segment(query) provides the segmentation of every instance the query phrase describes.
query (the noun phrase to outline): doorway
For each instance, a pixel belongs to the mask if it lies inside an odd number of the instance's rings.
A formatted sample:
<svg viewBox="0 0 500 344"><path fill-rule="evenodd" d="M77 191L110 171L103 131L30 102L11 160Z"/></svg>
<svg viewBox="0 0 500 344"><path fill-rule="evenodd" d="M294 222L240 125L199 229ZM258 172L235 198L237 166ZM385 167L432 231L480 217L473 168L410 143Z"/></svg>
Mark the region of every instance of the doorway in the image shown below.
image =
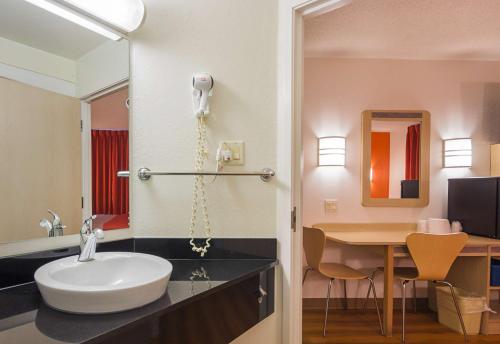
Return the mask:
<svg viewBox="0 0 500 344"><path fill-rule="evenodd" d="M86 160L84 166L85 172L84 195L84 216L97 215L92 226L106 230L124 229L129 228L129 178L121 178L117 176L118 171L129 171L129 90L127 85L122 85L100 93L93 97L82 102L82 107L87 111L82 111L82 137Z"/></svg>
<svg viewBox="0 0 500 344"><path fill-rule="evenodd" d="M323 13L345 6L350 0L290 0L285 2L280 15L279 57L280 61L279 85L278 118L278 154L277 175L282 185L278 190L278 231L277 235L280 246L280 261L283 272L283 319L282 342L297 344L302 343L302 280L303 272L302 223L302 190L303 150L301 138L301 132L303 89L303 62L304 58L303 43L304 18L319 16Z"/></svg>
<svg viewBox="0 0 500 344"><path fill-rule="evenodd" d="M442 40L443 44L431 44L423 50L420 37L441 37L428 32L423 36L419 30L405 41L407 50L402 52L393 50L391 54L403 54L396 57L387 55L373 59L347 55L346 50L332 49L338 60L330 63L316 51L316 59L324 59L314 66L304 58L304 27L310 16L320 17L317 13L328 14L324 10L324 2L317 1L293 8L292 68L291 89L293 153L292 204L297 206L297 234L294 240L293 262L292 269L297 276L293 281L293 286L302 293L319 294L325 299L327 281L323 281L301 288L299 278L302 274L302 226L322 222L356 222L379 223L386 221L415 223L421 218L446 216L446 190L448 177L464 177L488 173L489 155L483 153L496 138L490 138L480 123L489 121L484 114L483 93L495 72L490 62L484 61L486 49L472 51L464 42L467 38L454 35ZM435 156L440 157L442 140L450 138L471 137L478 142L475 151L486 158L469 170L444 170L439 158L432 161L433 203L421 209L397 209L385 207L378 209L363 207L360 198L362 185L359 181L361 161L361 111L380 108L397 109L409 109L430 108L433 112L432 148ZM337 19L337 32L354 27L375 28L382 11L390 13L392 1L380 1L384 10L370 6L361 7L370 1L351 2L349 6L358 8L360 12L346 20L347 5L332 13L344 12L345 16ZM345 137L346 168L316 166L319 154L318 141L322 137ZM400 159L396 186L389 177L383 180L384 192L375 197L392 199L417 198L418 193L408 198L401 181L415 179L402 173L414 164L406 164ZM326 258L338 262L344 260L355 268L374 268L367 251L357 253L350 249L340 253L331 251ZM378 42L391 35L399 35L406 28L414 29L417 25L409 25L412 11L398 7L399 15L391 15L391 22L397 22L402 31L388 29L380 34ZM432 20L451 28L450 32L458 32L450 23L451 14L445 18L438 13L444 9L438 8L424 8L419 23ZM357 290L348 286L349 297L354 299L365 297L367 285ZM363 52L370 48L388 47L373 40L360 40L364 45ZM427 299L427 286L417 284L417 301ZM403 123L405 133L400 142L412 142L409 129L416 123ZM455 41L461 41L461 54L447 55ZM315 91L304 87L314 67L313 83L318 86ZM391 132L395 142L397 128L379 127L377 132ZM482 43L494 37L495 30L484 30ZM308 184L311 178L322 181L313 193ZM331 102L316 100L312 107L306 98L319 95ZM376 280L378 296L382 296L383 279L379 276ZM394 310L392 293L386 299L387 309ZM312 113L316 121L304 126L305 117ZM418 6L420 2L397 2L403 6ZM482 6L465 1L473 12ZM395 301L400 297L400 289L394 288ZM459 122L472 124L467 128L454 125ZM344 296L341 284L335 297ZM468 33L481 37L478 32L471 29ZM451 107L457 110L449 115L446 109ZM477 115L470 115L471 109L478 108ZM423 25L426 30L433 30L433 25ZM464 15L462 19L466 21L474 16ZM446 69L447 74L434 77ZM335 37L330 31L324 36ZM416 46L419 54L413 54ZM374 177L380 170L374 169ZM393 167L387 165L381 170ZM490 17L483 16L484 22ZM385 323L393 323L392 318ZM500 58L495 55L497 63Z"/></svg>

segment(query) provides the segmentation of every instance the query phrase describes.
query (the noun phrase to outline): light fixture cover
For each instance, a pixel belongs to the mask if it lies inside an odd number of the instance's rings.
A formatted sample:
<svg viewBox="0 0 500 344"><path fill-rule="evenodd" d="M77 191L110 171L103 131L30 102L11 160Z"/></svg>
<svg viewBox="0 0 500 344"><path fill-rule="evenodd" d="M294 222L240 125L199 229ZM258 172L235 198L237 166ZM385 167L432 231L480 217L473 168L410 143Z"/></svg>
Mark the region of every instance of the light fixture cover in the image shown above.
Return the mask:
<svg viewBox="0 0 500 344"><path fill-rule="evenodd" d="M107 23L121 31L128 33L134 31L142 24L145 14L145 7L142 0L59 0L59 2L64 3L87 13Z"/></svg>
<svg viewBox="0 0 500 344"><path fill-rule="evenodd" d="M100 23L82 14L77 11L65 6L59 2L52 0L23 0L40 8L74 23L94 32L108 38L116 41L120 40L122 36L110 28L106 27Z"/></svg>
<svg viewBox="0 0 500 344"><path fill-rule="evenodd" d="M466 167L472 167L472 140L469 138L460 138L458 139L452 139L444 140L443 147L444 152L443 159L443 168Z"/></svg>
<svg viewBox="0 0 500 344"><path fill-rule="evenodd" d="M345 166L346 145L346 141L345 137L331 136L329 137L324 137L318 138L318 166Z"/></svg>

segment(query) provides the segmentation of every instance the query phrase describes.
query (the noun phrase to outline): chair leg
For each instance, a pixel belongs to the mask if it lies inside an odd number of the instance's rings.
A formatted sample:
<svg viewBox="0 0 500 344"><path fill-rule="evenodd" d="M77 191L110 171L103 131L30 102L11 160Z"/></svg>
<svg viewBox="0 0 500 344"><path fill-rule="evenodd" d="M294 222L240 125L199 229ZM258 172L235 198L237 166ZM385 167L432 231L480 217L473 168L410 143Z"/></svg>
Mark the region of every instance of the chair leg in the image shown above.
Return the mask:
<svg viewBox="0 0 500 344"><path fill-rule="evenodd" d="M302 286L303 285L306 279L307 275L309 271L313 270L312 268L308 267L307 267L304 273L304 274L302 282Z"/></svg>
<svg viewBox="0 0 500 344"><path fill-rule="evenodd" d="M370 297L372 288L372 283L370 283L369 286L366 297L364 303L363 309L364 313L366 313L368 301Z"/></svg>
<svg viewBox="0 0 500 344"><path fill-rule="evenodd" d="M417 313L417 297L416 282L415 280L411 281L413 282L413 297L414 309L414 313Z"/></svg>
<svg viewBox="0 0 500 344"><path fill-rule="evenodd" d="M346 280L343 280L344 296L344 304L343 306L344 310L347 310L348 308L347 289Z"/></svg>
<svg viewBox="0 0 500 344"><path fill-rule="evenodd" d="M333 283L333 279L330 279L328 287L326 302L325 315L323 333L324 338L326 335L326 331L327 321L329 306L329 301L331 293L332 283Z"/></svg>
<svg viewBox="0 0 500 344"><path fill-rule="evenodd" d="M375 288L374 282L372 278L368 278L370 285L369 289L373 289L373 296L377 313L381 334L383 335L385 334L384 331L382 323L382 321L378 304L378 301Z"/></svg>
<svg viewBox="0 0 500 344"><path fill-rule="evenodd" d="M370 284L367 293L364 303L363 310L366 313L368 301L370 297L370 295L372 288L372 284ZM371 280L373 281L378 270L374 270L371 276ZM373 288L374 290L374 286L373 284Z"/></svg>
<svg viewBox="0 0 500 344"><path fill-rule="evenodd" d="M436 283L444 284L445 285L449 287L453 300L456 310L457 314L459 318L464 337L464 340L466 344L468 341L468 336L466 330L461 312L459 307L454 289L452 284L448 282L444 281L437 281Z"/></svg>
<svg viewBox="0 0 500 344"><path fill-rule="evenodd" d="M406 284L410 281L406 280L402 282L402 331L401 342L404 343L405 343L405 323L406 303Z"/></svg>

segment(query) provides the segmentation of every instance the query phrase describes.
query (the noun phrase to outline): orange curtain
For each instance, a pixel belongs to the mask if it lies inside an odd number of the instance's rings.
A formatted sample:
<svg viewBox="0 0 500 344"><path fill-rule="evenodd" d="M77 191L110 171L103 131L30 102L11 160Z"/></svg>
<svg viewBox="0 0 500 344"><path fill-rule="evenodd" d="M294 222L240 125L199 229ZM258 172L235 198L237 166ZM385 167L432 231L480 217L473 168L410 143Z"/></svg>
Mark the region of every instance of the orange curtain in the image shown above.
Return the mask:
<svg viewBox="0 0 500 344"><path fill-rule="evenodd" d="M390 161L390 133L386 132L371 132L371 169L370 173L371 185L371 198L388 198L389 196Z"/></svg>
<svg viewBox="0 0 500 344"><path fill-rule="evenodd" d="M117 177L117 172L121 170L128 170L128 130L92 130L92 194L93 214L108 214L113 215L128 214L129 210L129 182L128 178L121 178Z"/></svg>
<svg viewBox="0 0 500 344"><path fill-rule="evenodd" d="M406 157L405 180L419 180L420 160L420 124L416 124L418 125L413 125L408 128L406 139Z"/></svg>

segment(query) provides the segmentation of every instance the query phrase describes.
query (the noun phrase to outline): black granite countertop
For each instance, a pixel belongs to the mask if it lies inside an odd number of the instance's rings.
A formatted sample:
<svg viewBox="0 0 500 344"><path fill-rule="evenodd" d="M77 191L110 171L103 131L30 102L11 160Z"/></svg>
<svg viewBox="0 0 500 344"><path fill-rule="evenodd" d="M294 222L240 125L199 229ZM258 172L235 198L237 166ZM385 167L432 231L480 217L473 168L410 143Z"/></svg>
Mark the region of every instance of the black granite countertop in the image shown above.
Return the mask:
<svg viewBox="0 0 500 344"><path fill-rule="evenodd" d="M43 301L34 282L0 290L0 343L4 344L45 343L83 343L92 342L101 336L107 335L124 327L152 317L157 317L204 297L235 284L253 275L271 268L277 264L276 259L217 259L211 260L189 259L169 259L173 265L173 273L166 292L160 299L148 305L129 311L104 315L77 315L65 313L51 309Z"/></svg>
<svg viewBox="0 0 500 344"><path fill-rule="evenodd" d="M97 250L102 252L119 251L148 253L168 259L173 265L173 272L166 292L159 300L139 308L123 312L103 315L78 315L65 313L49 308L43 301L33 280L35 269L53 260L77 254L79 250L78 246L61 249L0 258L0 344L96 343L144 322L154 323L155 319L171 312L183 310L200 301L222 293L234 286L277 265L276 254L277 244L275 239L213 239L211 249L203 260L190 249L189 239L133 238L99 244Z"/></svg>

